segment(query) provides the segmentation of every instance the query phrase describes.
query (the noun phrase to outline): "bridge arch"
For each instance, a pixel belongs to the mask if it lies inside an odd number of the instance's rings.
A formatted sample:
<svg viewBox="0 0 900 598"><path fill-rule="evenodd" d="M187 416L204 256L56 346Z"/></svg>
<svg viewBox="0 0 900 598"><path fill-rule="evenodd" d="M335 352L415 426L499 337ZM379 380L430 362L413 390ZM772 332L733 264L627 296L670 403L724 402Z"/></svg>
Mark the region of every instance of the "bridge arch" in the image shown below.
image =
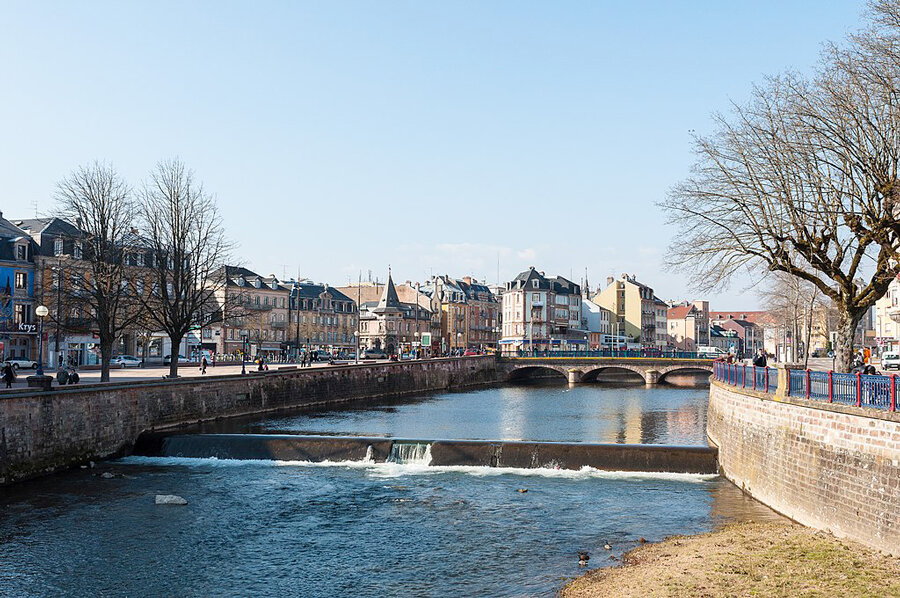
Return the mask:
<svg viewBox="0 0 900 598"><path fill-rule="evenodd" d="M564 381L568 381L568 375L569 369L561 366L538 364L530 365L518 365L510 370L507 374L507 382L518 382L532 380L542 378L548 378L555 379L560 378Z"/></svg>
<svg viewBox="0 0 900 598"><path fill-rule="evenodd" d="M598 375L603 372L622 371L626 371L634 373L638 375L642 381L646 382L646 368L629 364L616 364L602 365L595 367L586 368L581 379L582 382L595 382Z"/></svg>
<svg viewBox="0 0 900 598"><path fill-rule="evenodd" d="M690 365L676 365L658 368L659 374L658 382L663 383L669 374L695 374L699 373L712 374L712 366L703 364L692 364Z"/></svg>

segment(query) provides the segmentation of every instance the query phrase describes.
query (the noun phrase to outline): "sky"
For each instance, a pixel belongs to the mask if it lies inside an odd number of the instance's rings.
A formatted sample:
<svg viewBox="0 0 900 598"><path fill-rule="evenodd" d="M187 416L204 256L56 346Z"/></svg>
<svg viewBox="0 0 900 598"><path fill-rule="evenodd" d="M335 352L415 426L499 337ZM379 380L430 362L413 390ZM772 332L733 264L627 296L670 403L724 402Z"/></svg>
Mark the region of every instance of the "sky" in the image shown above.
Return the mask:
<svg viewBox="0 0 900 598"><path fill-rule="evenodd" d="M753 83L785 70L808 72L816 65L823 41L840 39L863 24L863 0L722 2L503 1L153 2L0 2L0 208L7 219L53 215L55 184L82 163L109 161L136 189L159 160L180 157L215 196L229 237L237 244L231 260L262 274L306 277L336 285L371 276L384 281L389 265L396 281L427 279L431 274L470 275L491 283L508 280L529 266L579 282L586 269L592 286L625 272L635 275L664 299L701 299L685 273L671 271L663 262L674 233L656 203L691 170L691 132L711 132L711 115L747 98ZM747 310L760 307L748 277L708 297L714 309Z"/></svg>

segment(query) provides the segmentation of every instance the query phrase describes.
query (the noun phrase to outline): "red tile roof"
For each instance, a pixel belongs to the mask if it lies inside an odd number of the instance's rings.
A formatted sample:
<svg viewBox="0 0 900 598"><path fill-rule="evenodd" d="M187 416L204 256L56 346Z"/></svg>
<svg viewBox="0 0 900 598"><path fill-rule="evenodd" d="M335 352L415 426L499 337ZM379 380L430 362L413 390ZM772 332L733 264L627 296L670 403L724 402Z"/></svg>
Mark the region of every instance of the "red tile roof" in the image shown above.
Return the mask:
<svg viewBox="0 0 900 598"><path fill-rule="evenodd" d="M680 306L672 307L667 310L667 317L669 320L673 320L683 319L690 313L693 308L692 304L687 306Z"/></svg>

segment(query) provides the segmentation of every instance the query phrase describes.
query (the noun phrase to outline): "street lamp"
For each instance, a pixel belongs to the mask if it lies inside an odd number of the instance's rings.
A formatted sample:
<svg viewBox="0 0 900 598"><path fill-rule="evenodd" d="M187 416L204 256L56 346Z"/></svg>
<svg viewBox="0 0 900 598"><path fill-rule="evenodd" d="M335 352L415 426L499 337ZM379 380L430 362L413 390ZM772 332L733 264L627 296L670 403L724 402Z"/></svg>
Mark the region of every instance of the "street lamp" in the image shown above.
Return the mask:
<svg viewBox="0 0 900 598"><path fill-rule="evenodd" d="M246 361L247 343L248 337L248 333L245 329L240 332L240 336L242 341L242 375L246 375L246 367L245 369Z"/></svg>
<svg viewBox="0 0 900 598"><path fill-rule="evenodd" d="M45 305L40 305L35 309L35 313L40 319L39 344L39 352L36 376L44 376L43 365L43 328L44 318L49 314L49 310Z"/></svg>
<svg viewBox="0 0 900 598"><path fill-rule="evenodd" d="M418 320L416 323L417 329L414 334L415 340L415 352L414 350L415 359L419 359L419 349L420 345L419 340L420 334L418 330Z"/></svg>
<svg viewBox="0 0 900 598"><path fill-rule="evenodd" d="M461 332L457 332L456 336L457 342L457 349L459 349L461 344L462 334Z"/></svg>

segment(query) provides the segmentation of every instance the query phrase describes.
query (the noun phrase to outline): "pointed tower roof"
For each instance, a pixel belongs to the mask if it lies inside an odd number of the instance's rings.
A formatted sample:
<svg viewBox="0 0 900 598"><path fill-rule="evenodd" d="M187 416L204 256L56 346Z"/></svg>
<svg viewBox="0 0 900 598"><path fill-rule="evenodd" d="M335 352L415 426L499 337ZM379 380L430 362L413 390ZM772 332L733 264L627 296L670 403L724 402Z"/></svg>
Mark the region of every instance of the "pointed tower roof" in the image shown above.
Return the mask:
<svg viewBox="0 0 900 598"><path fill-rule="evenodd" d="M402 313L401 306L396 289L392 280L390 269L388 280L381 298L377 306L372 311L377 314L390 313Z"/></svg>

